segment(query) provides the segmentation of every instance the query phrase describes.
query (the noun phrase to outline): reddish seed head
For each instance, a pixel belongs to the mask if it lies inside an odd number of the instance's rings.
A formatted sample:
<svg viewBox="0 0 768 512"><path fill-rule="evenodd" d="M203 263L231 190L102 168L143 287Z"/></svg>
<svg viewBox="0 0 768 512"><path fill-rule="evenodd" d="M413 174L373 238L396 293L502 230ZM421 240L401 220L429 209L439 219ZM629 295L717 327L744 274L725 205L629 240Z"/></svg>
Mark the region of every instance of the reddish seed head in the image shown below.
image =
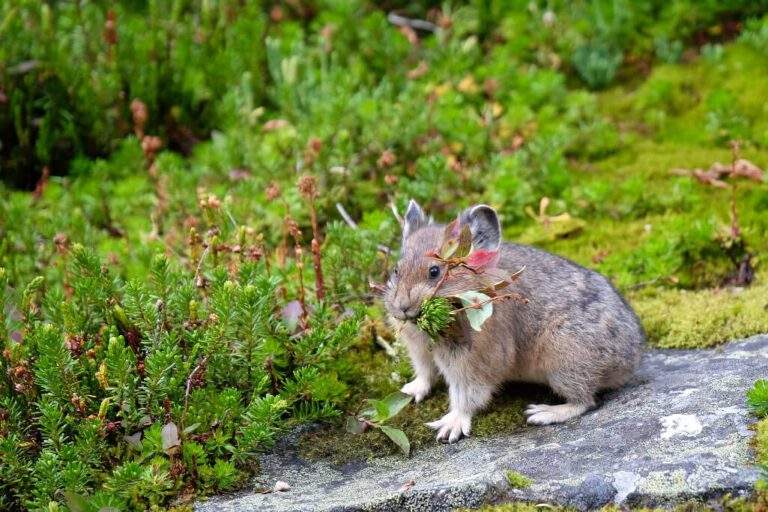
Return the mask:
<svg viewBox="0 0 768 512"><path fill-rule="evenodd" d="M64 233L58 233L53 237L53 242L56 248L59 253L66 253L69 243L68 236Z"/></svg>
<svg viewBox="0 0 768 512"><path fill-rule="evenodd" d="M281 190L279 186L276 182L272 182L266 189L266 196L269 201L273 201L281 196Z"/></svg>
<svg viewBox="0 0 768 512"><path fill-rule="evenodd" d="M142 140L142 149L147 156L153 155L161 149L162 145L162 141L160 137L154 136L145 136Z"/></svg>
<svg viewBox="0 0 768 512"><path fill-rule="evenodd" d="M105 22L104 31L103 37L106 43L111 46L116 45L118 41L117 26L117 17L115 11L110 9L107 13L107 18Z"/></svg>
<svg viewBox="0 0 768 512"><path fill-rule="evenodd" d="M289 233L294 239L299 239L301 236L301 232L299 228L297 223L292 218L288 217L285 222Z"/></svg>
<svg viewBox="0 0 768 512"><path fill-rule="evenodd" d="M297 186L299 191L303 197L310 200L316 198L317 194L317 185L315 177L311 175L304 175L299 178Z"/></svg>
<svg viewBox="0 0 768 512"><path fill-rule="evenodd" d="M278 23L282 21L284 17L284 14L282 8L278 5L274 5L270 11L270 18L273 22Z"/></svg>
<svg viewBox="0 0 768 512"><path fill-rule="evenodd" d="M130 107L132 114L134 124L136 128L141 129L142 130L148 119L148 111L145 103L144 103L139 99L137 98L132 100Z"/></svg>
<svg viewBox="0 0 768 512"><path fill-rule="evenodd" d="M390 167L396 163L396 157L395 153L388 149L383 151L377 160L377 164L379 168L386 168Z"/></svg>

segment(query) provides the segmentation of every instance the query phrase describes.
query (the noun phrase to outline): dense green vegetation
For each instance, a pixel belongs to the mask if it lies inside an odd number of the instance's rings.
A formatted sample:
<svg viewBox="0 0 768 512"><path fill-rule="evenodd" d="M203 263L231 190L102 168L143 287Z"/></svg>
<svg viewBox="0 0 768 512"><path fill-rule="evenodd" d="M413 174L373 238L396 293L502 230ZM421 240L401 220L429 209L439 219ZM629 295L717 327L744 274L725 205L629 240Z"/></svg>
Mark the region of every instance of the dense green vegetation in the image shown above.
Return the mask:
<svg viewBox="0 0 768 512"><path fill-rule="evenodd" d="M269 447L279 433L298 423L325 419L334 426L304 442L316 457L373 456L398 450L378 429L351 438L343 434L344 413L360 411L364 398L384 397L410 377L407 361L388 330L367 283L383 281L396 253L400 230L393 212L414 197L442 221L473 202L488 202L501 211L507 238L541 246L608 274L638 310L653 344L664 347L706 346L768 330L768 235L768 185L760 170L768 164L768 4L760 2L590 0L578 2L479 1L439 4L430 2L296 1L277 3L166 0L107 2L12 0L0 4L0 320L0 509L98 510L104 506L140 510L186 503L196 495L235 488L254 467L252 453ZM412 450L434 441L422 421L435 419L446 398L440 394L391 420L410 436ZM521 426L523 397L507 396L476 421L477 436ZM389 11L427 21L428 30L400 27L386 19ZM354 229L342 220L337 204L358 224ZM338 453L339 436L353 452ZM706 173L718 161L727 171Z"/></svg>

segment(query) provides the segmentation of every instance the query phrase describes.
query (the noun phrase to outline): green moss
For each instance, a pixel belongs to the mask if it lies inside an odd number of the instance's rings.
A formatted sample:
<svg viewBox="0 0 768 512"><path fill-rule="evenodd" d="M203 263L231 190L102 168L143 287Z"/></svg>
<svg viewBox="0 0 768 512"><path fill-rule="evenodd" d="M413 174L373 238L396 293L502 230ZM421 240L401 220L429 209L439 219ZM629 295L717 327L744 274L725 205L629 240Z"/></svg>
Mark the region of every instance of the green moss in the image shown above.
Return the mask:
<svg viewBox="0 0 768 512"><path fill-rule="evenodd" d="M631 294L630 299L644 325L651 343L662 348L696 348L711 347L726 341L768 331L768 273L760 273L751 287L743 289L713 289L694 291L654 288L650 288Z"/></svg>
<svg viewBox="0 0 768 512"><path fill-rule="evenodd" d="M756 455L756 461L760 464L768 464L768 418L764 418L755 425L755 431L754 444Z"/></svg>
<svg viewBox="0 0 768 512"><path fill-rule="evenodd" d="M338 465L357 460L367 460L377 457L398 454L398 449L387 437L375 428L358 435L348 434L340 424L328 424L321 429L303 436L299 443L299 452L301 457L311 460L326 459ZM479 413L473 420L472 437L482 438L517 431L525 426L524 408L528 403L549 401L554 398L549 391L544 388L525 385L506 386L484 412ZM444 415L448 410L448 397L446 391L442 389L421 403L409 406L391 421L391 425L404 431L409 438L413 452L436 445L435 431L424 424L433 421Z"/></svg>
<svg viewBox="0 0 768 512"><path fill-rule="evenodd" d="M545 504L535 504L529 503L517 502L515 503L511 503L495 505L487 505L477 509L457 509L457 512L539 512L545 511L564 512L574 510L570 508Z"/></svg>
<svg viewBox="0 0 768 512"><path fill-rule="evenodd" d="M519 472L512 470L507 470L505 473L505 477L510 487L518 489L525 489L531 486L532 482L530 478Z"/></svg>

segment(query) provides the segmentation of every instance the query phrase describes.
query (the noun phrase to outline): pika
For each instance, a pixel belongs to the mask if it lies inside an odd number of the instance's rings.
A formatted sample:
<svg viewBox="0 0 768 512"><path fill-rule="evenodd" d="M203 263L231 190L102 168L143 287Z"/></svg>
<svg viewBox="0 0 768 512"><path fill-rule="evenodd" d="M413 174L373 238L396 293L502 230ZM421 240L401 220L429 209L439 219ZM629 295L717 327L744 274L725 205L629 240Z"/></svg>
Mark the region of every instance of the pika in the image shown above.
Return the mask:
<svg viewBox="0 0 768 512"><path fill-rule="evenodd" d="M439 375L443 377L449 389L449 411L442 418L426 424L437 431L437 440L453 443L470 434L473 415L486 406L503 383L512 381L546 384L566 402L560 405L530 404L525 413L529 424L543 425L562 422L581 415L596 405L595 395L598 391L618 388L627 382L639 364L645 335L636 313L604 276L563 258L529 246L502 242L500 222L496 210L486 205L478 205L460 213L460 225L469 224L473 249L499 250L498 267L513 272L525 267L520 276L505 289L528 298L527 304L511 301L497 303L492 314L479 332L471 329L465 315L458 315L450 331L450 339L442 339L432 346L429 337L415 323L423 301L433 295L445 267L430 255L440 246L445 227L432 222L417 203L411 200L404 218L400 258L385 287L383 301L391 324L406 345L416 377L401 388L418 402L427 396Z"/></svg>

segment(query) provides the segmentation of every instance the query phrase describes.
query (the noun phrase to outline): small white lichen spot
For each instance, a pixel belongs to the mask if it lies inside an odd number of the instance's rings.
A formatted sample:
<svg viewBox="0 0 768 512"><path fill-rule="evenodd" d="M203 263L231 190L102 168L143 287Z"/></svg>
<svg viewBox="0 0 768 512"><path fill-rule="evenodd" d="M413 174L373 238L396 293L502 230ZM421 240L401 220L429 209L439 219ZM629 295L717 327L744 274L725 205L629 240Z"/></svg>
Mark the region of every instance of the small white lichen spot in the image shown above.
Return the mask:
<svg viewBox="0 0 768 512"><path fill-rule="evenodd" d="M617 492L614 498L614 503L619 504L623 503L631 493L635 492L638 483L641 479L640 475L632 472L624 471L618 471L613 474L614 480L613 484Z"/></svg>
<svg viewBox="0 0 768 512"><path fill-rule="evenodd" d="M554 24L556 20L556 16L554 12L550 10L546 10L542 16L542 20L545 26L550 27Z"/></svg>
<svg viewBox="0 0 768 512"><path fill-rule="evenodd" d="M277 481L274 486L273 491L276 492L284 492L290 490L291 488L289 484L283 481Z"/></svg>
<svg viewBox="0 0 768 512"><path fill-rule="evenodd" d="M690 437L694 437L702 432L703 427L697 416L690 414L673 414L659 419L664 430L661 434L661 439L670 439L677 436Z"/></svg>

